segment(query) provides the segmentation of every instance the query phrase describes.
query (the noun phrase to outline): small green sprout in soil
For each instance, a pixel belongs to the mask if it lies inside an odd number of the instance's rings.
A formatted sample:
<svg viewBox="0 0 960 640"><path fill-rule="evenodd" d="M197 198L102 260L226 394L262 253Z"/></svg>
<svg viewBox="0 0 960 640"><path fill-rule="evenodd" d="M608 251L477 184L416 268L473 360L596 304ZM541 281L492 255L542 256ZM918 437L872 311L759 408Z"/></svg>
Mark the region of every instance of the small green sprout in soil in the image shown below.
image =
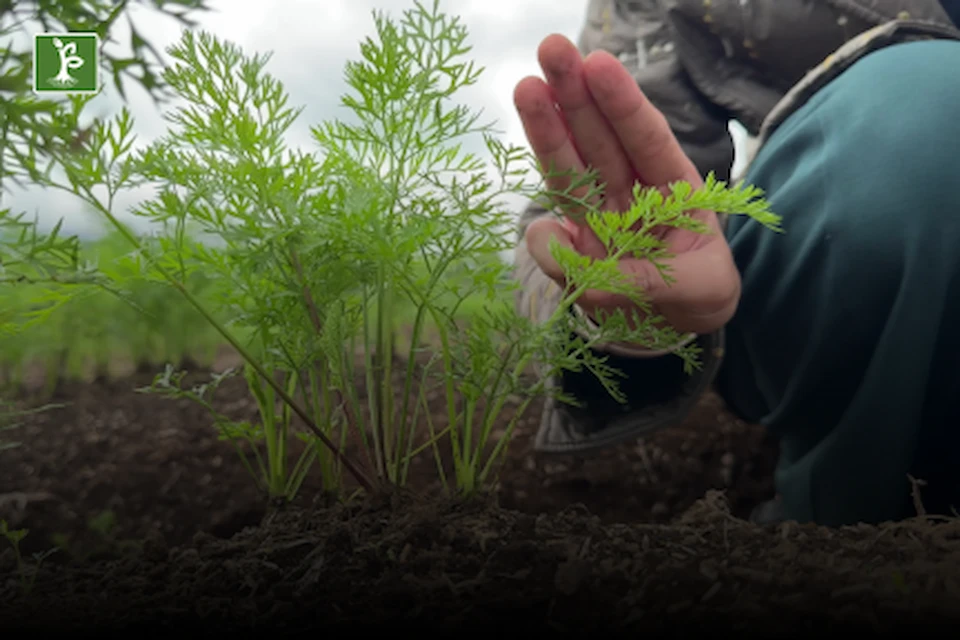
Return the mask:
<svg viewBox="0 0 960 640"><path fill-rule="evenodd" d="M28 565L27 560L22 555L20 544L28 534L28 529L11 529L5 520L0 519L0 537L4 537L14 550L23 595L27 595L32 591L40 566L47 558L58 550L54 548L47 551L33 554L34 566L32 572Z"/></svg>
<svg viewBox="0 0 960 640"><path fill-rule="evenodd" d="M136 151L129 111L94 127L89 152L62 160L69 184L48 184L78 195L129 242L129 272L177 292L245 361L242 372L259 411L259 425L234 422L214 409L215 388L235 370L216 374L209 383L188 387L183 373L170 366L147 391L194 400L208 408L223 437L236 443L242 459L272 500L293 500L307 473L317 469L327 492L343 497L347 473L366 491L405 485L413 457L433 451L441 483L451 492L471 496L493 482L514 428L534 399L555 391L547 380L564 370L593 370L617 398L617 373L594 347L613 339L656 344L676 337L651 314L629 319L613 313L590 338L575 337L575 317L567 311L588 288L624 293L645 310L643 294L628 286L616 265L627 254L658 261L669 256L652 229L666 225L701 232L706 228L686 212L699 208L748 215L770 226L777 221L756 189L709 180L701 189L675 183L669 196L637 186L635 205L621 214L589 208L587 223L611 248L608 258L593 261L554 246L554 253L571 278L558 308L548 322L536 325L502 300L517 285L502 254L513 247L514 214L508 196L563 198L531 184L535 164L525 149L504 145L478 112L455 102L463 89L477 83L482 70L468 59L467 29L458 19L441 13L435 1L431 9L417 2L398 19L374 12L376 35L360 43L361 58L345 65L348 92L341 99L350 116L322 123L311 129L320 153L289 148L284 140L298 116L280 82L265 72L268 56L247 56L237 47L205 33L187 31L170 51L174 62L163 78L184 105L168 112L169 134ZM119 192L147 185L157 194L131 210L157 231L139 236L121 221L113 206ZM440 425L426 408L428 397L444 396L448 413ZM503 434L493 432L508 402L520 401ZM301 458L289 464L289 444L295 436L307 442ZM396 317L411 317L410 336L399 340ZM443 447L453 455L452 477L439 464ZM348 438L359 443L363 458L344 455ZM201 298L191 279L205 273L208 289ZM113 290L122 290L124 270L115 269ZM532 379L524 373L536 362L543 375ZM696 353L680 352L692 365Z"/></svg>

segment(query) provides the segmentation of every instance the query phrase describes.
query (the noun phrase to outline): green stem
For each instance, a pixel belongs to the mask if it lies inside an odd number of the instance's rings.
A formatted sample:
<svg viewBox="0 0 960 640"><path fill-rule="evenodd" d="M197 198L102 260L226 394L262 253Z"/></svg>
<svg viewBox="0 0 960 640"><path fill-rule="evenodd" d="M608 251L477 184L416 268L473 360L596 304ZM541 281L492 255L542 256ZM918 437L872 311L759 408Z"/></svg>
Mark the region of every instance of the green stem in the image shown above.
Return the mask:
<svg viewBox="0 0 960 640"><path fill-rule="evenodd" d="M496 375L489 390L487 403L481 418L481 441L476 449L475 454L470 464L474 467L478 466L480 456L489 436L494 421L502 409L506 394L497 395L509 362L509 360L515 348L516 344L511 344L502 358L502 364L498 367ZM492 398L498 398L497 402L493 402Z"/></svg>
<svg viewBox="0 0 960 640"><path fill-rule="evenodd" d="M285 492L289 500L293 500L299 492L312 464L319 454L319 447L314 445L310 445L301 453L290 474L287 484Z"/></svg>
<svg viewBox="0 0 960 640"><path fill-rule="evenodd" d="M460 489L466 493L472 492L476 474L470 463L474 457L472 453L476 445L473 441L473 426L476 411L477 397L466 397L464 393L463 405L463 434L461 446L461 456L454 460L458 467L457 475L460 480Z"/></svg>
<svg viewBox="0 0 960 640"><path fill-rule="evenodd" d="M370 415L370 422L376 473L381 480L385 478L385 464L384 453L381 438L379 412L380 408L377 400L378 388L376 383L374 346L370 334L370 315L369 310L370 298L364 290L363 315L363 344L364 372L367 388L367 402Z"/></svg>
<svg viewBox="0 0 960 640"><path fill-rule="evenodd" d="M400 423L398 427L398 442L405 442L403 449L404 460L401 475L405 479L410 464L413 434L415 430L417 420L416 411L414 417L410 416L409 406L415 372L417 347L422 333L423 325L426 314L425 304L421 304L417 309L408 352L408 358L405 375L402 403L399 417ZM422 394L423 381L421 381L420 388ZM415 403L418 412L420 403Z"/></svg>
<svg viewBox="0 0 960 640"><path fill-rule="evenodd" d="M304 396L311 399L308 403L317 417L318 423L326 425L332 432L333 420L333 411L327 378L328 372L326 368L316 368L311 367L306 378L302 383ZM324 490L332 493L338 492L340 488L336 476L335 462L324 455L327 450L317 448L316 460L320 468L321 479Z"/></svg>
<svg viewBox="0 0 960 640"><path fill-rule="evenodd" d="M275 411L275 395L271 388L264 388L260 378L251 377L249 381L251 391L254 395L257 402L263 428L267 452L266 451L267 465L265 479L268 493L271 499L278 497L277 461L276 452L278 435Z"/></svg>
<svg viewBox="0 0 960 640"><path fill-rule="evenodd" d="M457 428L456 391L452 373L452 362L449 339L446 326L431 309L434 320L437 324L441 345L441 355L443 363L445 393L447 402L449 437L451 444L452 457L456 460L460 458L460 447L459 436Z"/></svg>
<svg viewBox="0 0 960 640"><path fill-rule="evenodd" d="M479 475L479 484L481 485L485 482L494 463L501 458L505 446L510 442L513 431L519 419L523 416L535 396L531 395L521 405L518 409L508 425L503 436L497 443L492 451Z"/></svg>
<svg viewBox="0 0 960 640"><path fill-rule="evenodd" d="M380 426L387 466L388 478L391 484L399 484L399 444L396 440L397 432L395 428L392 402L393 396L392 377L393 346L392 341L393 325L392 321L394 306L393 291L384 271L380 285L380 300L378 305L377 334L377 354L379 386Z"/></svg>
<svg viewBox="0 0 960 640"><path fill-rule="evenodd" d="M444 492L449 493L449 483L442 462L442 457L438 443L439 439L443 432L437 433L425 394L421 393L418 400L422 404L430 438L429 446L431 444L434 454L434 459L438 473ZM452 427L448 425L445 431L449 431Z"/></svg>

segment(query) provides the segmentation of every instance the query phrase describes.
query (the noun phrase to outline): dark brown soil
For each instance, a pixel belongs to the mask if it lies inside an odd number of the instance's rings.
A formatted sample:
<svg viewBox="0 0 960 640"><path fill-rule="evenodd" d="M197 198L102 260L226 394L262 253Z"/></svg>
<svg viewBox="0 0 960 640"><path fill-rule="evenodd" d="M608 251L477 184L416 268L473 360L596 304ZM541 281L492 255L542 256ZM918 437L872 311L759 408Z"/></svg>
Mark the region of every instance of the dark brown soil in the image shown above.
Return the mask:
<svg viewBox="0 0 960 640"><path fill-rule="evenodd" d="M785 633L817 629L842 622L891 628L896 623L944 624L960 610L960 524L917 520L897 525L832 530L789 524L763 530L741 520L753 505L771 496L775 448L761 429L730 416L717 396L708 395L684 425L586 459L537 458L529 451L540 408L534 406L514 437L496 494L468 504L395 495L340 505L325 504L311 479L297 505L272 510L228 443L219 441L205 410L193 404L133 392L152 378L139 373L121 381L64 385L56 400L66 406L27 418L17 434L25 446L0 454L0 519L31 531L22 544L24 581L11 548L0 554L0 625L85 628L123 625L140 635L203 626L220 631L258 626L303 631L330 624L416 624L416 628L497 625L592 630L602 623L643 631L756 630ZM231 380L219 393L218 408L232 417L253 419L256 413L241 380ZM437 472L427 455L412 468L411 490L435 489ZM59 547L37 570L31 555Z"/></svg>

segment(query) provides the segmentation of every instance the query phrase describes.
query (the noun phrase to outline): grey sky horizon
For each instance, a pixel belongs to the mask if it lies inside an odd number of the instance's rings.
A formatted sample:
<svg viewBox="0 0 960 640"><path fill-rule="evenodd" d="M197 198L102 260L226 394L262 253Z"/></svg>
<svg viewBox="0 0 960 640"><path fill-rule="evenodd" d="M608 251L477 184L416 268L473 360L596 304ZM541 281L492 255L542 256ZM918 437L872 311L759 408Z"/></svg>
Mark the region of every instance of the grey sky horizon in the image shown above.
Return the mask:
<svg viewBox="0 0 960 640"><path fill-rule="evenodd" d="M213 11L199 17L199 28L240 46L246 55L271 53L267 71L282 82L290 98L290 105L304 108L290 135L291 144L307 149L316 149L309 131L311 125L346 115L338 101L347 88L342 76L345 62L359 58L359 44L365 37L374 35L372 12L379 9L397 17L414 3L408 0L210 0ZM456 12L468 28L473 60L485 69L477 85L464 91L461 100L483 110L485 121L495 120L507 143L528 146L512 102L513 86L526 75L541 75L535 57L538 43L550 33L559 33L576 40L585 18L586 0L559 3L549 0L447 0L440 3L443 12ZM64 217L64 231L89 236L99 234L99 221L85 212L83 204L71 194L36 188L15 189L5 196L4 206L35 216L45 229ZM129 90L127 106L135 117L134 131L141 142L149 142L167 130L160 110L141 89ZM161 52L181 38L176 21L156 18L154 13L138 10L132 16L136 26ZM90 105L90 116L110 118L118 112L123 103L114 91L106 91ZM128 41L128 31L120 29L116 35L119 42ZM134 197L119 206L122 211L136 201ZM734 132L740 147L744 141L741 132ZM114 51L124 51L119 45L110 45Z"/></svg>

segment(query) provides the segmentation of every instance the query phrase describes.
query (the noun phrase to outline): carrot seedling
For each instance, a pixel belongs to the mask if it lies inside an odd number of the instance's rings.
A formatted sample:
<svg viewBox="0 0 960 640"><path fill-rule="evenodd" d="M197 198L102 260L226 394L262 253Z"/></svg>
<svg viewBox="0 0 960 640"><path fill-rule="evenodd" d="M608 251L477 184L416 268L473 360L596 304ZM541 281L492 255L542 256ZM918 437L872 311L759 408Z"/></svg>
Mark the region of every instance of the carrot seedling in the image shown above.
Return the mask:
<svg viewBox="0 0 960 640"><path fill-rule="evenodd" d="M186 31L170 52L174 62L163 78L184 104L168 113L169 133L142 149L133 150L132 119L127 111L91 131L91 154L73 154L63 162L69 184L51 185L75 193L99 212L129 243L138 276L170 287L245 359L245 380L259 410L260 425L233 422L218 413L203 390L183 389L170 368L151 389L205 404L226 439L265 443L265 453L237 450L273 498L293 499L311 465L319 466L326 490L340 494L344 471L366 490L405 485L413 456L432 450L441 480L452 491L470 495L491 485L515 426L535 399L557 391L547 380L565 370L591 369L618 399L617 374L595 347L604 340L663 341L674 336L653 317L604 317L594 337L578 338L571 307L587 288L628 294L644 310L643 294L628 285L616 265L625 254L656 261L669 256L651 232L662 225L704 231L687 212L698 208L750 215L766 225L776 222L758 190L710 180L698 191L677 183L668 196L637 187L634 206L622 214L587 207L586 222L609 245L609 257L593 261L554 245L554 254L570 277L558 307L547 322L536 325L503 303L503 293L516 286L502 252L513 248L514 207L507 196L571 197L530 187L531 155L522 148L504 145L478 112L456 102L463 89L476 84L482 71L470 61L466 26L439 11L435 1L431 9L417 2L397 20L375 12L375 36L361 42L360 59L346 64L345 118L322 123L311 129L320 153L291 149L286 142L300 111L291 106L281 83L266 72L267 56L246 56L235 46L204 33ZM118 192L150 184L155 195L131 211L156 229L150 236L134 234L112 208ZM287 439L304 437L308 453L289 465ZM367 465L343 453L348 435L361 446ZM209 277L210 295L199 296L192 278L197 272ZM400 314L412 319L402 347L396 328ZM678 353L694 366L696 354L689 348ZM525 372L535 362L543 375L531 379ZM447 478L442 461L453 459L453 478Z"/></svg>

